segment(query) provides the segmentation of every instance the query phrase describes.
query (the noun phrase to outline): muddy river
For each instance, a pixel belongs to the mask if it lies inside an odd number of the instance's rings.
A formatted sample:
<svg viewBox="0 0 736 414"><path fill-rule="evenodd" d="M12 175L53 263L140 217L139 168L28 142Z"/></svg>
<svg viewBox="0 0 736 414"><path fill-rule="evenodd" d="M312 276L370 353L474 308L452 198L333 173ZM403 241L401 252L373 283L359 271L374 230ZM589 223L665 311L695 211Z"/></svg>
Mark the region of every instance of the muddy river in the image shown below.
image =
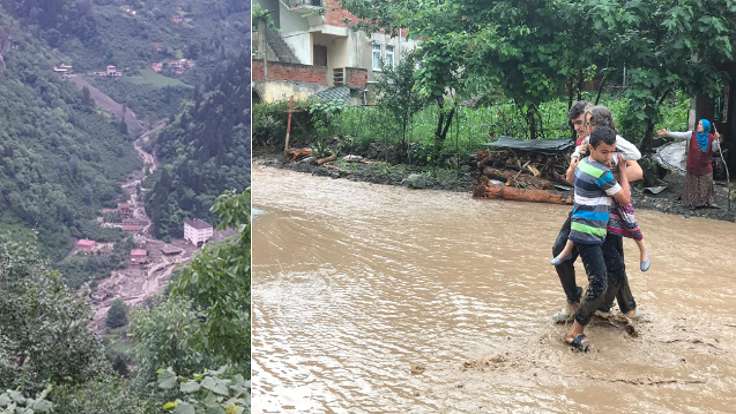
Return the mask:
<svg viewBox="0 0 736 414"><path fill-rule="evenodd" d="M253 230L253 413L445 413L530 412L717 413L736 412L736 224L641 211L638 217L652 254L653 268L647 273L638 272L638 252L632 240L625 240L628 274L642 316L636 325L639 336L634 338L615 326L597 322L587 330L594 350L586 354L572 352L561 341L566 326L551 324L550 317L564 305L564 295L552 266L547 264L552 242L570 207L473 199L467 193L421 191L325 178L255 165L253 172L253 204L258 209ZM581 263L576 263L580 283L585 279Z"/></svg>

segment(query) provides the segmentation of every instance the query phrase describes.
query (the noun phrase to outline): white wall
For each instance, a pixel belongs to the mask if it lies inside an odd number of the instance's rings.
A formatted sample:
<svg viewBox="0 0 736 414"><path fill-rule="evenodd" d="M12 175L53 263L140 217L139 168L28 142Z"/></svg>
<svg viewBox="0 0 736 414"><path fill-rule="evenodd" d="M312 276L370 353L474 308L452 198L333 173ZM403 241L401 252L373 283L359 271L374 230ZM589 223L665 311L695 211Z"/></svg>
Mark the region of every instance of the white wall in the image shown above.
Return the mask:
<svg viewBox="0 0 736 414"><path fill-rule="evenodd" d="M312 42L310 33L304 32L299 33L283 34L281 35L284 40L291 48L301 64L308 65L313 65L312 46Z"/></svg>
<svg viewBox="0 0 736 414"><path fill-rule="evenodd" d="M285 7L283 3L279 2L280 24L280 30L282 35L297 32L307 32L309 29L309 25L306 19L299 15L290 11L289 9Z"/></svg>
<svg viewBox="0 0 736 414"><path fill-rule="evenodd" d="M406 38L392 37L382 33L373 33L370 38L366 37L362 41L363 45L362 47L365 53L361 53L365 62L360 66L368 69L368 74L369 82L376 80L376 76L380 76L380 72L374 73L372 69L372 55L371 53L373 41L381 45L381 55L385 60L386 54L386 46L393 46L394 52L394 65L398 65L401 61L403 55L417 47L418 42L412 39L407 40Z"/></svg>
<svg viewBox="0 0 736 414"><path fill-rule="evenodd" d="M332 62L330 62L328 57L328 64L332 68L341 68L345 67L350 66L349 51L349 38L338 38L333 41L331 46Z"/></svg>

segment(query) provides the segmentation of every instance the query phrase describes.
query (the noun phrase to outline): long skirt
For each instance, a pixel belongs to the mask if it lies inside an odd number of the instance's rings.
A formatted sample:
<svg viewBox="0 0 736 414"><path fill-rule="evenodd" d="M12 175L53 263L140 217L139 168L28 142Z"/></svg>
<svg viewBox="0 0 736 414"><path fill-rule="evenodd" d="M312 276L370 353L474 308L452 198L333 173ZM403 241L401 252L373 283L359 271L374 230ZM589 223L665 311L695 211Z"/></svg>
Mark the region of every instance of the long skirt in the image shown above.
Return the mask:
<svg viewBox="0 0 736 414"><path fill-rule="evenodd" d="M713 178L712 173L700 176L687 173L685 180L685 184L682 196L683 204L689 208L695 208L709 206L713 204L714 191Z"/></svg>
<svg viewBox="0 0 736 414"><path fill-rule="evenodd" d="M621 236L632 238L636 240L643 240L643 235L635 217L635 211L632 203L621 205L617 203L611 211L608 226L608 232Z"/></svg>

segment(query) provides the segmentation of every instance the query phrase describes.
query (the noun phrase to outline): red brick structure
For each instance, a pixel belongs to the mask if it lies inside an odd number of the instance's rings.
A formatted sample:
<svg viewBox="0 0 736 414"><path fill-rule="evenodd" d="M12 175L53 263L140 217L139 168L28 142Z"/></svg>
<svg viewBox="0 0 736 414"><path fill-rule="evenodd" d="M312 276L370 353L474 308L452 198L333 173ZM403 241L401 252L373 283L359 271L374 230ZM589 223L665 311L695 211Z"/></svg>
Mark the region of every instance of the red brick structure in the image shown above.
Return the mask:
<svg viewBox="0 0 736 414"><path fill-rule="evenodd" d="M275 62L268 61L268 80L284 80L311 83L323 85L327 85L327 67ZM253 59L252 64L252 76L254 81L264 81L264 71L262 59Z"/></svg>
<svg viewBox="0 0 736 414"><path fill-rule="evenodd" d="M325 10L324 18L325 24L342 27L350 27L358 23L359 19L346 10L342 8L341 4L339 0L324 0Z"/></svg>
<svg viewBox="0 0 736 414"><path fill-rule="evenodd" d="M358 68L345 68L346 78L346 86L347 86L353 89L365 89L368 81L368 72L366 69Z"/></svg>

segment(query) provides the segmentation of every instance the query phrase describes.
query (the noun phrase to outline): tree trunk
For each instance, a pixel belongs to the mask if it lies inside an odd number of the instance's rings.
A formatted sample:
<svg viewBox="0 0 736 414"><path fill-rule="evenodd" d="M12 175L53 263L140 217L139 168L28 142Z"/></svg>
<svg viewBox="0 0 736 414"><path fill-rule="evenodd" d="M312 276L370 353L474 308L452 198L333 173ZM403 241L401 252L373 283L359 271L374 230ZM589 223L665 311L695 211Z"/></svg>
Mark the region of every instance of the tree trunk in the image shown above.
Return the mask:
<svg viewBox="0 0 736 414"><path fill-rule="evenodd" d="M527 122L530 134L530 139L534 140L537 139L537 127L535 117L535 111L533 106L528 106L527 111Z"/></svg>
<svg viewBox="0 0 736 414"><path fill-rule="evenodd" d="M606 82L608 73L606 72L603 76L599 84L599 85L595 102L595 105L598 105L605 83Z"/></svg>
<svg viewBox="0 0 736 414"><path fill-rule="evenodd" d="M650 151L652 147L653 138L655 125L659 111L659 109L662 103L668 95L672 89L666 89L657 101L654 107L649 109L650 110L645 109L649 116L647 116L645 133L641 143L641 152L646 153Z"/></svg>
<svg viewBox="0 0 736 414"><path fill-rule="evenodd" d="M577 85L577 99L578 101L582 100L582 91L584 84L584 78L582 70L578 72Z"/></svg>
<svg viewBox="0 0 736 414"><path fill-rule="evenodd" d="M439 113L438 120L435 132L435 146L437 147L441 144L442 130L444 124L445 114L443 110L443 101L444 101L442 97L437 97L437 101Z"/></svg>
<svg viewBox="0 0 736 414"><path fill-rule="evenodd" d="M652 117L647 120L647 125L644 136L642 140L641 147L641 153L647 153L650 149L652 145L652 139L654 131L654 123Z"/></svg>
<svg viewBox="0 0 736 414"><path fill-rule="evenodd" d="M574 81L571 77L567 82L568 98L568 103L567 108L569 109L571 108L573 104L574 94L574 86L573 88ZM572 123L568 122L570 128L571 138L575 138L576 134L575 129Z"/></svg>
<svg viewBox="0 0 736 414"><path fill-rule="evenodd" d="M456 107L453 107L449 114L448 115L444 126L441 135L441 142L444 143L454 116L454 115L456 111Z"/></svg>

